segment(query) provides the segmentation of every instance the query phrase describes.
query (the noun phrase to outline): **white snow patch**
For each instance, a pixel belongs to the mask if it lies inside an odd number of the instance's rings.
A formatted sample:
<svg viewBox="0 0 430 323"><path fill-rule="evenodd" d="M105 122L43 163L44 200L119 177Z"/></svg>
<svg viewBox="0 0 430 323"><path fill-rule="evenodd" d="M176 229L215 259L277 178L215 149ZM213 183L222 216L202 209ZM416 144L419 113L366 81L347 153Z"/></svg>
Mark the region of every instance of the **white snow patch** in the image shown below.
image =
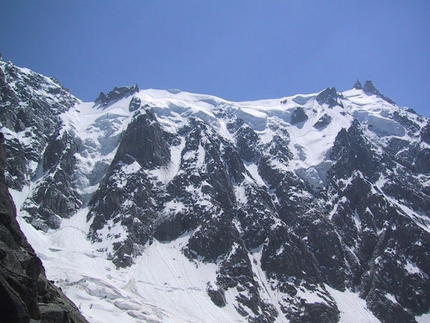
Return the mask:
<svg viewBox="0 0 430 323"><path fill-rule="evenodd" d="M417 266L417 265L409 260L407 260L405 267L405 268L409 274L420 274L421 272L421 271Z"/></svg>
<svg viewBox="0 0 430 323"><path fill-rule="evenodd" d="M235 195L238 203L245 204L249 203L246 195L246 191L244 186L240 186L238 185L234 187L235 191Z"/></svg>
<svg viewBox="0 0 430 323"><path fill-rule="evenodd" d="M369 116L367 121L369 129L383 136L396 136L403 137L406 133L405 129L398 123L394 121L388 119L375 116L370 115L372 116Z"/></svg>
<svg viewBox="0 0 430 323"><path fill-rule="evenodd" d="M215 285L216 275L216 264L205 264L192 262L185 258L181 251L186 244L189 236L185 235L169 244L156 241L146 249L144 254L138 260L135 266L130 269L131 278L126 284L127 289L137 292L140 296L146 298L154 304L162 304L164 308L169 309L174 316L184 321L190 320L196 322L239 322L243 320L231 304L222 309L213 304L206 292L208 284Z"/></svg>
<svg viewBox="0 0 430 323"><path fill-rule="evenodd" d="M349 128L353 118L349 115L342 114L341 107L334 107L333 109L323 108L316 112L310 107L304 109L309 118L302 127L290 126L287 128L291 139L289 145L290 150L294 153L294 160L291 164L294 169L304 169L321 164L326 158L328 153L332 146L337 135L342 128ZM332 119L323 132L313 127L313 126L323 114L329 115Z"/></svg>
<svg viewBox="0 0 430 323"><path fill-rule="evenodd" d="M266 184L265 182L260 175L258 171L258 166L254 163L248 163L244 162L245 167L255 181L259 186L266 186Z"/></svg>
<svg viewBox="0 0 430 323"><path fill-rule="evenodd" d="M385 296L387 299L396 304L398 303L394 295L390 293L386 293Z"/></svg>
<svg viewBox="0 0 430 323"><path fill-rule="evenodd" d="M360 298L359 295L348 290L345 290L344 292L336 290L332 288L325 284L326 289L335 300L337 305L340 312L340 323L381 323L374 315L366 306L366 301Z"/></svg>
<svg viewBox="0 0 430 323"><path fill-rule="evenodd" d="M180 171L181 159L181 155L183 150L185 146L185 139L181 136L181 141L179 145L170 147L170 162L167 167L161 167L152 171L152 175L165 184L169 183L178 173ZM184 157L184 159L188 158L193 156L189 155Z"/></svg>
<svg viewBox="0 0 430 323"><path fill-rule="evenodd" d="M426 313L428 314L424 314L420 316L416 316L415 318L417 322L418 323L426 323L430 322L430 313Z"/></svg>
<svg viewBox="0 0 430 323"><path fill-rule="evenodd" d="M252 108L242 107L237 110L237 117L243 120L250 126L255 130L260 131L266 129L267 123L267 114L264 113Z"/></svg>
<svg viewBox="0 0 430 323"><path fill-rule="evenodd" d="M137 173L141 168L140 164L136 161L135 160L132 164L123 166L122 169L123 173L127 175Z"/></svg>
<svg viewBox="0 0 430 323"><path fill-rule="evenodd" d="M362 227L362 223L357 211L356 209L354 213L354 217L353 219L358 232L361 232Z"/></svg>
<svg viewBox="0 0 430 323"><path fill-rule="evenodd" d="M172 214L176 214L184 210L185 208L185 206L182 201L176 200L172 200L166 203L165 202L164 213L167 215Z"/></svg>
<svg viewBox="0 0 430 323"><path fill-rule="evenodd" d="M205 165L205 158L206 152L202 145L199 145L197 155L196 167L199 168L204 167Z"/></svg>
<svg viewBox="0 0 430 323"><path fill-rule="evenodd" d="M259 133L261 142L265 144L267 144L271 142L272 141L275 134L271 129L268 128L264 131Z"/></svg>

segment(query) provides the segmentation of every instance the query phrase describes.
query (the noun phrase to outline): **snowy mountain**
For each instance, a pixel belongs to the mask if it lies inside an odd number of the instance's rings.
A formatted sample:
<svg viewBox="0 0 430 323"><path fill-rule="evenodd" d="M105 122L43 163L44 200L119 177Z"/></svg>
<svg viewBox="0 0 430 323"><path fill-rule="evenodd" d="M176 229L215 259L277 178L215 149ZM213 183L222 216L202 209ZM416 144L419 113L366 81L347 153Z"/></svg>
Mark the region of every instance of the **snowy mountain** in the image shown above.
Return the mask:
<svg viewBox="0 0 430 323"><path fill-rule="evenodd" d="M83 102L69 94L55 79L0 61L0 120L7 150L6 180L17 207L19 224L46 267L47 275L75 302L89 322L288 322L424 322L430 318L430 121L409 109L400 107L378 91L370 81L341 93L331 87L318 93L251 102L230 102L216 97L173 90L140 90L137 86L117 88L91 102Z"/></svg>

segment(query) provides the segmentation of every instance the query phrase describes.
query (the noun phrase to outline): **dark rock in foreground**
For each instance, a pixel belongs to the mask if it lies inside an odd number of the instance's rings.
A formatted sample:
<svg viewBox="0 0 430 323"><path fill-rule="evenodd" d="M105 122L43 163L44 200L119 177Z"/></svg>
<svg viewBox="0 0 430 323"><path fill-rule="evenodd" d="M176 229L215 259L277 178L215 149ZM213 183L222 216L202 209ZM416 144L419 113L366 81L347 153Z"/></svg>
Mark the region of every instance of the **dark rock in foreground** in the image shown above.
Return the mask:
<svg viewBox="0 0 430 323"><path fill-rule="evenodd" d="M16 219L16 213L15 206L9 193L5 181L4 170L6 158L3 134L0 134L0 265L0 323L37 322L46 323L50 322L71 323L87 322L72 302L64 295L62 291L47 280L42 264L20 229Z"/></svg>

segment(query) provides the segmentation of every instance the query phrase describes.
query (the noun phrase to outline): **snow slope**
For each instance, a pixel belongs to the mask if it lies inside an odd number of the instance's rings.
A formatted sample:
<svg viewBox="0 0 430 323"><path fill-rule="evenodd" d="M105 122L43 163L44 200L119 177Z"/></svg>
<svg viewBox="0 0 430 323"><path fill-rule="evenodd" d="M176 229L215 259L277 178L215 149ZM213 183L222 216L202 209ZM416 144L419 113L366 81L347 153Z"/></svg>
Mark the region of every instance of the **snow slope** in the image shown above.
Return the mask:
<svg viewBox="0 0 430 323"><path fill-rule="evenodd" d="M43 262L49 279L54 281L79 308L88 320L95 323L118 322L177 322L244 322L241 317L234 308L228 306L223 309L216 307L207 296L206 291L207 285L215 278L215 265L189 262L180 251L188 237L183 237L170 244L164 244L156 241L146 249L143 255L137 259L135 265L129 268L119 270L107 259L105 254L97 251L87 239L88 225L86 221L86 210L83 209L70 219L64 219L60 229L42 234L20 217L19 222L22 229ZM14 199L19 200L19 193L13 192Z"/></svg>
<svg viewBox="0 0 430 323"><path fill-rule="evenodd" d="M221 308L215 306L207 295L206 289L215 279L216 265L190 262L181 252L181 248L185 245L188 238L186 235L170 243L155 242L151 245L146 247L145 251L129 269L118 269L107 259L105 254L97 251L87 239L88 224L85 220L87 210L83 209L70 219L63 220L60 230L42 233L31 226L22 217L18 218L21 228L42 260L47 272L47 277L55 282L78 307L89 321L93 323L122 322L126 323L149 322L196 322L218 323L223 322L246 322L231 305ZM355 293L349 291L341 292L326 286L337 302L341 312L340 323L371 323L380 321L367 309L365 302ZM283 296L271 291L264 272L258 269L257 273L267 292L267 299L276 304ZM15 200L20 200L19 192L12 192ZM275 322L288 322L285 318L280 317ZM257 251L254 256L257 262L260 256ZM235 295L226 296L233 300Z"/></svg>

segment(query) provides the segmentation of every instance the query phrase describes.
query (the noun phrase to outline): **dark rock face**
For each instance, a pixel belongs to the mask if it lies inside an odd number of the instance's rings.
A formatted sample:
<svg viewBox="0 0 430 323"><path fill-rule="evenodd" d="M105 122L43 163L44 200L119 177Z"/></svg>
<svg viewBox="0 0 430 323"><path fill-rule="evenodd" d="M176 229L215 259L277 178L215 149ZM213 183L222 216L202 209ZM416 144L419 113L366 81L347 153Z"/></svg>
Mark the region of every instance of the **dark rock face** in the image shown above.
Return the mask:
<svg viewBox="0 0 430 323"><path fill-rule="evenodd" d="M305 122L308 118L303 108L299 107L295 109L291 117L291 124L295 125L299 123Z"/></svg>
<svg viewBox="0 0 430 323"><path fill-rule="evenodd" d="M424 127L422 128L420 134L422 142L423 141L427 143L428 144L430 144L430 125L429 123Z"/></svg>
<svg viewBox="0 0 430 323"><path fill-rule="evenodd" d="M241 158L246 162L250 162L256 159L258 155L258 144L259 138L256 132L252 128L248 127L241 127L238 131L236 135L237 144L238 148L238 152Z"/></svg>
<svg viewBox="0 0 430 323"><path fill-rule="evenodd" d="M353 87L355 89L363 90L361 89L363 89L363 87L360 81L358 80L357 80Z"/></svg>
<svg viewBox="0 0 430 323"><path fill-rule="evenodd" d="M395 104L395 102L389 98L379 92L379 90L373 85L372 81L368 80L369 81L366 81L364 86L363 89L364 92L369 95L373 94L378 96L385 100L386 101L392 104Z"/></svg>
<svg viewBox="0 0 430 323"><path fill-rule="evenodd" d="M356 119L348 130L344 129L341 130L338 135L330 157L332 160L336 161L337 165L341 165L342 167L337 166L332 168L332 175L337 178L347 178L352 175L352 173L358 170L370 177L374 176L376 170L377 164L374 160L372 150L369 143L365 141L365 140L361 134L360 125Z"/></svg>
<svg viewBox="0 0 430 323"><path fill-rule="evenodd" d="M57 229L59 226L60 218L69 218L82 204L78 195L74 189L73 180L73 174L75 173L76 161L75 155L78 150L78 146L71 135L65 132L61 135L57 130L50 139L43 156L42 163L43 172L53 174L50 176L46 176L41 179L36 188L33 197L27 200L23 208L32 216L30 222L37 228L45 231L49 228Z"/></svg>
<svg viewBox="0 0 430 323"><path fill-rule="evenodd" d="M113 102L125 97L129 96L139 91L139 89L137 85L133 85L135 86L116 87L111 91L106 94L102 92L101 92L99 96L95 101L97 103L101 104L102 106L106 106Z"/></svg>
<svg viewBox="0 0 430 323"><path fill-rule="evenodd" d="M36 170L30 167L30 163L38 163L41 155L49 141L50 137L54 134L61 122L59 115L79 101L71 95L55 80L30 71L23 71L11 63L0 62L0 122L2 126L14 132L23 132L26 139L20 141L11 137L5 131L6 143L6 148L8 152L8 160L6 168L6 181L8 186L21 191L24 185L28 185Z"/></svg>
<svg viewBox="0 0 430 323"><path fill-rule="evenodd" d="M135 111L139 109L141 105L141 100L137 97L133 97L131 101L130 102L129 107L129 111L131 112Z"/></svg>
<svg viewBox="0 0 430 323"><path fill-rule="evenodd" d="M372 81L368 80L369 81L366 81L364 86L363 88L364 92L370 93L373 94L379 94L379 89L378 91L374 85L373 85Z"/></svg>
<svg viewBox="0 0 430 323"><path fill-rule="evenodd" d="M137 116L129 126L122 139L113 163L114 164L120 160L124 161L129 157L135 159L143 168L153 168L167 165L170 160L170 153L168 144L166 143L166 139L159 125L156 121L154 113L150 110L146 110L145 114Z"/></svg>
<svg viewBox="0 0 430 323"><path fill-rule="evenodd" d="M332 120L330 116L326 114L325 114L314 124L314 128L321 130L325 128L330 124L331 120Z"/></svg>
<svg viewBox="0 0 430 323"><path fill-rule="evenodd" d="M338 95L335 87L329 87L323 91L318 94L316 98L317 102L321 105L326 104L331 108L338 105L342 106L338 99Z"/></svg>
<svg viewBox="0 0 430 323"><path fill-rule="evenodd" d="M136 248L136 244L143 245L147 242L153 232L153 223L156 217L157 204L155 200L159 194L158 190L153 185L148 174L143 170L166 166L170 160L170 153L167 141L170 140L167 134L162 131L155 119L155 115L151 110L147 110L144 114L137 116L134 122L130 124L123 137L114 159L104 178L99 190L94 195L90 202L91 208L88 219L94 218L91 227L90 238L95 241L103 239L97 232L110 222L110 226L121 225L128 227L127 238L118 236L119 241L113 245L112 258L115 264L120 267L129 266L132 262L132 257L137 255L141 252ZM124 175L123 166L130 168L129 177L124 185L120 185L119 181ZM128 203L131 197L134 203Z"/></svg>
<svg viewBox="0 0 430 323"><path fill-rule="evenodd" d="M82 204L73 184L76 161L75 154L79 148L72 134L62 131L62 121L60 115L76 104L78 100L67 92L55 79L46 77L28 70L17 67L11 63L0 62L0 123L4 130L6 139L5 146L8 153L5 173L7 186L20 191L31 182L38 181L33 196L24 203L24 207L31 216L27 219L37 228L45 231L50 228L59 228L60 218L67 218L77 210ZM25 139L18 140L13 133L22 133Z"/></svg>
<svg viewBox="0 0 430 323"><path fill-rule="evenodd" d="M331 173L331 185L338 186L337 191L342 190L336 199L336 212L331 215L335 229L341 237L342 243L350 248L344 248L346 262L350 269L346 271L347 285L359 286L361 296L366 299L370 308L381 321L386 322L394 321L415 322L412 313L423 313L428 310L418 309L423 303L423 299L417 300L410 287L399 282L415 280L419 290L429 283L423 276L412 274L405 269L407 263L412 264L408 257L419 258L414 264L427 261L428 253L424 246L428 244L430 236L427 231L422 231L414 224L415 220L404 215L404 211L387 199L385 194L409 201L410 207L428 210L428 196L409 172L414 171L392 162L396 157L397 146L402 147L401 140L390 148L387 155L375 154L375 150L370 142L363 141L356 121L348 131L339 133L332 151L332 158L336 160ZM381 189L374 184L377 178L376 173L390 178ZM407 250L417 243L421 246L414 248L413 256ZM346 254L347 249L356 251L355 256ZM393 168L397 169L396 179L391 171ZM392 295L396 299L395 303L386 295ZM341 178L348 179L348 184L339 184L346 182ZM406 177L408 182L402 182ZM425 267L416 265L421 269Z"/></svg>
<svg viewBox="0 0 430 323"><path fill-rule="evenodd" d="M6 157L3 134L0 134L0 250L0 302L1 322L65 322L69 323L86 322L72 302L57 288L46 279L41 261L36 255L21 231L16 221L16 210L5 184L4 170L6 162Z"/></svg>

